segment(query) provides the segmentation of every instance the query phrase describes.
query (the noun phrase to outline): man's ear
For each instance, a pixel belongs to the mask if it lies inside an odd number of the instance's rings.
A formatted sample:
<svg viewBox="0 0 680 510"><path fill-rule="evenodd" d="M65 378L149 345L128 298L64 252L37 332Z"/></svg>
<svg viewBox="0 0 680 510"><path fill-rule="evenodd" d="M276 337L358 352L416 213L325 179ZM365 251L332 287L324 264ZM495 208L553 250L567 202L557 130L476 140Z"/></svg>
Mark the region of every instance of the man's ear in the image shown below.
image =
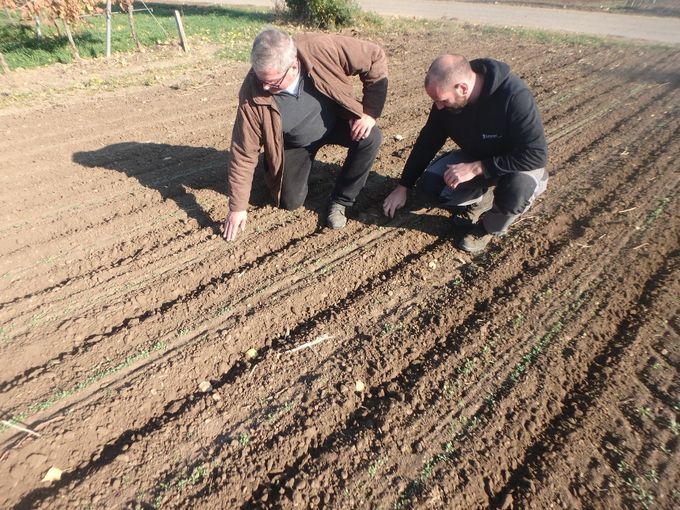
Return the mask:
<svg viewBox="0 0 680 510"><path fill-rule="evenodd" d="M461 82L454 85L454 88L458 94L462 96L467 97L467 96L469 92L469 87L467 83L465 82Z"/></svg>

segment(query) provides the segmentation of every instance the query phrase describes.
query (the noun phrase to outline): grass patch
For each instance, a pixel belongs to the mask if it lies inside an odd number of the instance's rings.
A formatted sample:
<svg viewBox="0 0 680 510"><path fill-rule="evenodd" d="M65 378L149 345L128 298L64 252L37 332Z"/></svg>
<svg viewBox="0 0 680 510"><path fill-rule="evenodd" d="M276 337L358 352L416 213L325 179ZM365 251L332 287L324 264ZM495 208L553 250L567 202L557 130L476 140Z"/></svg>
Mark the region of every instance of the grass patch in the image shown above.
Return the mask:
<svg viewBox="0 0 680 510"><path fill-rule="evenodd" d="M253 38L262 27L274 21L274 13L270 11L242 8L180 6L185 31L191 48L191 42L210 42L224 45L221 56L239 60L247 59ZM13 23L4 15L0 14L0 50L11 69L36 67L56 63L70 63L72 58L65 35L59 35L53 25L43 24L42 28L43 36L40 40L35 37L32 27ZM135 12L135 22L140 44L147 47L178 42L178 37L174 16L175 6L148 4L153 10L153 17L147 12ZM89 17L74 30L74 40L82 58L102 57L105 52L105 17ZM126 15L119 14L112 16L112 53L134 51L134 46Z"/></svg>

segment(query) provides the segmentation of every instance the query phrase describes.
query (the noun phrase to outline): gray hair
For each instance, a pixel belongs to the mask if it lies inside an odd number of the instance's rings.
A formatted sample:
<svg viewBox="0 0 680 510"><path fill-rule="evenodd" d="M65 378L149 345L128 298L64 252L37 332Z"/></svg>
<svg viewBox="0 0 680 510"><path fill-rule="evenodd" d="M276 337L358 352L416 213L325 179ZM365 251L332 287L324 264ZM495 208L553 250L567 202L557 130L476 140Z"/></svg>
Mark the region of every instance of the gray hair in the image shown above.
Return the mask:
<svg viewBox="0 0 680 510"><path fill-rule="evenodd" d="M434 60L427 72L425 79L425 88L430 85L451 86L468 77L473 72L467 59L461 55L451 54L453 55L443 55Z"/></svg>
<svg viewBox="0 0 680 510"><path fill-rule="evenodd" d="M274 28L266 28L258 34L254 40L251 52L251 64L255 72L273 69L277 71L282 72L289 68L294 63L297 56L297 49L292 38L286 33Z"/></svg>

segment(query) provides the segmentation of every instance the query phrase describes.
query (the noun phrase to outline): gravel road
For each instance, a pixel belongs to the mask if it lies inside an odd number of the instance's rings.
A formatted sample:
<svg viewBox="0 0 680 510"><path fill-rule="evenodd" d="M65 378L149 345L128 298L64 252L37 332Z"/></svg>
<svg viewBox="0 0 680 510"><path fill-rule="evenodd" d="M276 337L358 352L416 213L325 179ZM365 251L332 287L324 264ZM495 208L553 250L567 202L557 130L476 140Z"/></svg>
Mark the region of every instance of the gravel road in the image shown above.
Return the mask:
<svg viewBox="0 0 680 510"><path fill-rule="evenodd" d="M672 44L680 44L680 18L670 17L661 17L559 9L471 3L442 0L423 0L416 2L409 0L358 0L357 2L363 9L384 15L405 16L436 19L443 17L467 22L503 26L513 26L603 36L610 36ZM273 6L274 0L192 0L188 2L168 0L164 3L176 3L240 5Z"/></svg>

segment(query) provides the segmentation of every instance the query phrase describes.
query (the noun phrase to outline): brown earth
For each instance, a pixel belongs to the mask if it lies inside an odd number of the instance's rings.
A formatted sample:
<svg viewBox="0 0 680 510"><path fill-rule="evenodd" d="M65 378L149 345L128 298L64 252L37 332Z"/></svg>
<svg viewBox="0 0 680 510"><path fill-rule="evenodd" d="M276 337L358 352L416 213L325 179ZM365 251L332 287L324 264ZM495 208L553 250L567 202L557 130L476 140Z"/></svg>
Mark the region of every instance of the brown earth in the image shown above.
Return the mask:
<svg viewBox="0 0 680 510"><path fill-rule="evenodd" d="M0 111L2 179L0 351L3 359L0 381L2 415L40 434L39 438L6 426L2 431L0 507L24 508L677 508L680 502L678 369L680 365L679 198L680 56L677 50L639 47L552 45L446 25L378 38L390 54L390 97L381 121L386 143L345 230L325 231L318 221L344 152L326 149L314 173L307 207L292 213L270 207L261 180L256 183L247 233L227 244L217 234L225 209L225 165L237 89L247 66L211 59L147 63L154 80L81 90L87 75L110 72L104 62L85 63L60 92L32 93ZM450 219L444 211L413 206L391 222L382 217L380 204L398 176L430 105L420 86L432 56L451 49L505 60L532 86L542 111L551 148L551 186L526 217L483 255L473 258L453 248ZM15 83L40 83L41 73L15 75ZM40 482L52 466L63 470L60 481Z"/></svg>

